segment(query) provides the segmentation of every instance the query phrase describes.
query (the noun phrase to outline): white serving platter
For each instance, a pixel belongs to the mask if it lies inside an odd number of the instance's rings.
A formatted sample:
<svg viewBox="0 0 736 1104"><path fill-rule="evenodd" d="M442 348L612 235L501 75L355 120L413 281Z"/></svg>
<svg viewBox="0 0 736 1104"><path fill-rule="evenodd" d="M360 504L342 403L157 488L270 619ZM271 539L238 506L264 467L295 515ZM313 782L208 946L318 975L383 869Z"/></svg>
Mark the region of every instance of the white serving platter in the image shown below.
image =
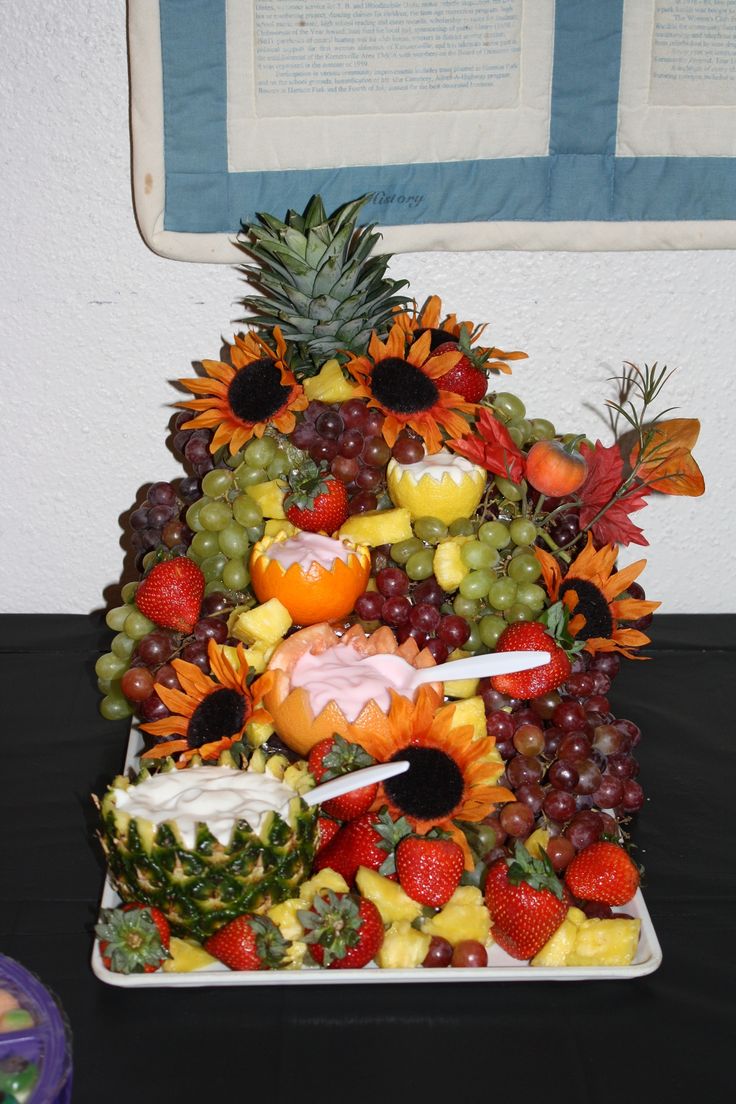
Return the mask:
<svg viewBox="0 0 736 1104"><path fill-rule="evenodd" d="M196 987L345 984L424 983L522 981L572 981L627 980L648 975L658 968L662 959L662 951L641 891L621 910L641 920L640 940L634 961L625 967L533 967L508 955L494 943L488 947L488 965L484 967L415 969L382 969L372 964L362 969L327 969L314 966L295 970L267 971L232 971L221 964L186 973L157 972L148 974L121 974L108 970L102 960L97 939L94 944L91 961L93 973L104 983L123 988L187 988ZM139 731L131 728L124 770L135 767L142 742ZM120 899L108 879L102 893L100 908L110 908L120 904Z"/></svg>

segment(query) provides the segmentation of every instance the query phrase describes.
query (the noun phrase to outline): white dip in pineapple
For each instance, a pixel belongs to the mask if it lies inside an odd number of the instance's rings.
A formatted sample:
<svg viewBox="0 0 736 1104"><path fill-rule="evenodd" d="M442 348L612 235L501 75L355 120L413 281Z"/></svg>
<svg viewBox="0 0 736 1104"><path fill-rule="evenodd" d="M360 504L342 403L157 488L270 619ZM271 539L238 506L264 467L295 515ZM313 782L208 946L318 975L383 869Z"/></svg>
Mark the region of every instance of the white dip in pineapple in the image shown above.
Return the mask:
<svg viewBox="0 0 736 1104"><path fill-rule="evenodd" d="M264 818L269 811L284 812L296 792L270 774L237 770L225 767L201 767L194 769L174 770L155 775L127 789L116 789L116 807L134 817L144 818L156 824L175 821L186 848L194 848L197 824L204 823L215 838L226 847L229 842L234 822L244 819L255 833L259 832Z"/></svg>
<svg viewBox="0 0 736 1104"><path fill-rule="evenodd" d="M353 722L370 699L374 699L383 712L388 712L390 705L390 688L403 697L414 699L415 693L412 683L417 670L399 655L381 653L363 656L350 643L336 645L317 655L307 652L298 659L291 674L291 688L302 687L308 694L312 711L315 717L333 700L338 704L344 716Z"/></svg>

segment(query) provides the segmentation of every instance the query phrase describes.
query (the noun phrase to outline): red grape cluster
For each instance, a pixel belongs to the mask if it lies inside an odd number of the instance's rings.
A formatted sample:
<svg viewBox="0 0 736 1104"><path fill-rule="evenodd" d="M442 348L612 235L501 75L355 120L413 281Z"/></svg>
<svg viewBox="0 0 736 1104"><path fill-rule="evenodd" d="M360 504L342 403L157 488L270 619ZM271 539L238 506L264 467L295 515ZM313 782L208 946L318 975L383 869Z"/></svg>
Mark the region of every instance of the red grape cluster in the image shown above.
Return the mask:
<svg viewBox="0 0 736 1104"><path fill-rule="evenodd" d="M137 716L145 722L160 720L168 716L170 712L154 689L155 682L171 689L182 689L171 659L180 658L194 664L205 674L209 674L208 641L213 638L219 645L228 642L227 620L230 606L227 596L217 592L203 597L199 618L189 636L158 627L140 640L131 658L131 665L121 678L120 687L123 694L133 706Z"/></svg>
<svg viewBox="0 0 736 1104"><path fill-rule="evenodd" d="M201 494L197 478L187 477L176 484L160 481L151 485L142 504L133 509L129 517L132 545L138 561L137 565L140 570L142 557L147 553L162 546L176 554L184 554L193 536L184 518L186 508Z"/></svg>
<svg viewBox="0 0 736 1104"><path fill-rule="evenodd" d="M456 615L443 613L441 609L447 596L433 575L419 582L413 582L405 572L398 567L386 566L375 573L376 590L368 590L356 600L355 612L362 621L389 625L400 644L410 637L414 638L419 648L427 648L437 663L445 662L452 651L463 646L470 636L470 627L465 619Z"/></svg>
<svg viewBox="0 0 736 1104"><path fill-rule="evenodd" d="M517 839L525 840L537 828L546 828L551 837L547 850L555 870L562 872L577 852L604 836L620 837L620 822L638 811L644 803L644 793L636 778L640 767L632 752L641 739L640 728L630 720L613 716L607 694L621 663L618 656L609 652L592 657L584 652L573 661L573 672L561 688L527 703L514 701L494 691L486 679L478 687L486 707L487 726L506 765L502 782L515 793L516 800L501 807L486 823L494 829L487 861L492 861Z"/></svg>
<svg viewBox="0 0 736 1104"><path fill-rule="evenodd" d="M207 429L183 430L181 426L193 419L194 415L191 411L185 410L175 416L172 423L173 436L171 442L174 452L185 460L188 466L199 479L216 466L209 446L213 435L212 431Z"/></svg>
<svg viewBox="0 0 736 1104"><path fill-rule="evenodd" d="M379 409L368 407L366 400L350 399L344 402L330 405L318 400L312 401L304 412L304 420L298 423L291 436L292 444L307 452L314 461L327 463L333 476L344 483L348 489L350 513L355 514L377 509L381 497L385 492L385 474L388 463L392 456L404 464L416 462L425 455L422 440L409 432L403 432L391 449L382 436L384 416Z"/></svg>

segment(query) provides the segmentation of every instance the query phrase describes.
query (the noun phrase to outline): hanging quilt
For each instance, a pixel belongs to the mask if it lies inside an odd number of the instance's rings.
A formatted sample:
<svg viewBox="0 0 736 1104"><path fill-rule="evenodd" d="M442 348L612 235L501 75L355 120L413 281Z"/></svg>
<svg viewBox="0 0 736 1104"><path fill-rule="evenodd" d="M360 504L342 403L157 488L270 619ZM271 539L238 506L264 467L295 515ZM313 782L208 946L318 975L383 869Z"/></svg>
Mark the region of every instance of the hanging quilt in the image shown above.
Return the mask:
<svg viewBox="0 0 736 1104"><path fill-rule="evenodd" d="M134 197L138 222L146 243L163 256L196 261L234 262L243 258L232 243L242 224L264 210L282 217L290 207L302 210L311 195L320 192L328 211L361 194L371 194L363 215L381 229L386 251L497 249L616 250L620 249L729 248L736 246L736 0L129 0Z"/></svg>

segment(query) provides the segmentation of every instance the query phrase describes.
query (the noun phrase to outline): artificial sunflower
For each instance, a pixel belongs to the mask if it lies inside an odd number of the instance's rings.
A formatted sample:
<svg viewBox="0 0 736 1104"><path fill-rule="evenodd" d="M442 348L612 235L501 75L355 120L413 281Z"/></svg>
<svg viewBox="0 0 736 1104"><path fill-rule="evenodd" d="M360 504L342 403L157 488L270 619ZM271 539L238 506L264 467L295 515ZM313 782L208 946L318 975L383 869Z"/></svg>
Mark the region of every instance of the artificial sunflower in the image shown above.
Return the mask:
<svg viewBox="0 0 736 1104"><path fill-rule="evenodd" d="M487 347L474 344L486 328L486 322L476 327L471 321L459 321L454 313L448 314L442 319L442 305L440 297L435 295L430 297L420 311L414 304L414 310L396 310L396 320L412 342L426 331L431 333L431 351L447 342L456 342L468 349L473 345L471 359L485 370L510 374L511 370L506 361L526 358L527 354L520 351L505 351L496 347Z"/></svg>
<svg viewBox="0 0 736 1104"><path fill-rule="evenodd" d="M382 735L359 734L361 746L380 763L405 758L411 765L409 770L383 783L375 805L388 805L389 813L396 819L403 815L418 834L425 834L433 828L439 828L449 833L463 849L468 869L473 869L473 861L466 837L454 821L481 822L490 812L495 804L515 800L514 794L495 783L505 768L492 737L476 738L472 725L453 726L454 702L437 709L437 694L421 686L415 702L391 692L392 703L388 714L389 732Z"/></svg>
<svg viewBox="0 0 736 1104"><path fill-rule="evenodd" d="M230 364L220 361L201 361L207 376L178 381L191 392L205 397L181 402L177 405L200 413L181 427L186 430L205 428L215 430L210 446L213 453L226 443L234 456L252 436L262 437L267 426L271 425L284 434L290 434L296 423L295 412L304 410L309 403L301 386L286 365L287 347L279 327L273 329L276 346L275 351L259 336L251 332L244 336L235 335L235 344L229 347Z"/></svg>
<svg viewBox="0 0 736 1104"><path fill-rule="evenodd" d="M214 760L241 738L249 721L269 718L264 710L253 711L252 697L247 686L248 664L241 643L237 647L237 669L214 641L209 640L208 657L213 678L205 674L195 664L179 659L171 661L182 689L177 691L155 683L155 691L172 714L168 718L140 725L141 729L163 740L141 756L144 760L176 755L176 766L183 767L195 754L204 760Z"/></svg>
<svg viewBox="0 0 736 1104"><path fill-rule="evenodd" d="M400 432L408 426L423 438L429 453L436 453L442 447L441 426L450 438L462 437L472 432L473 426L461 414L474 415L478 404L466 402L460 395L441 387L442 378L456 365L463 354L458 348L431 357L431 335L428 331L407 347L407 334L398 322L392 326L385 343L374 332L371 337L367 356L353 357L346 366L357 383L356 397L368 397L368 406L376 407L385 414L382 433L389 446L393 446Z"/></svg>
<svg viewBox="0 0 736 1104"><path fill-rule="evenodd" d="M635 628L621 627L620 622L635 621L653 612L660 606L660 602L621 597L641 573L647 563L644 558L612 575L618 553L618 546L609 543L596 551L592 537L588 532L586 547L570 565L564 578L555 557L540 548L535 548L535 553L541 565L547 592L553 603L560 599L569 613L568 630L571 636L584 641L585 650L591 653L615 651L629 658L643 658L631 650L649 644L650 638Z"/></svg>

